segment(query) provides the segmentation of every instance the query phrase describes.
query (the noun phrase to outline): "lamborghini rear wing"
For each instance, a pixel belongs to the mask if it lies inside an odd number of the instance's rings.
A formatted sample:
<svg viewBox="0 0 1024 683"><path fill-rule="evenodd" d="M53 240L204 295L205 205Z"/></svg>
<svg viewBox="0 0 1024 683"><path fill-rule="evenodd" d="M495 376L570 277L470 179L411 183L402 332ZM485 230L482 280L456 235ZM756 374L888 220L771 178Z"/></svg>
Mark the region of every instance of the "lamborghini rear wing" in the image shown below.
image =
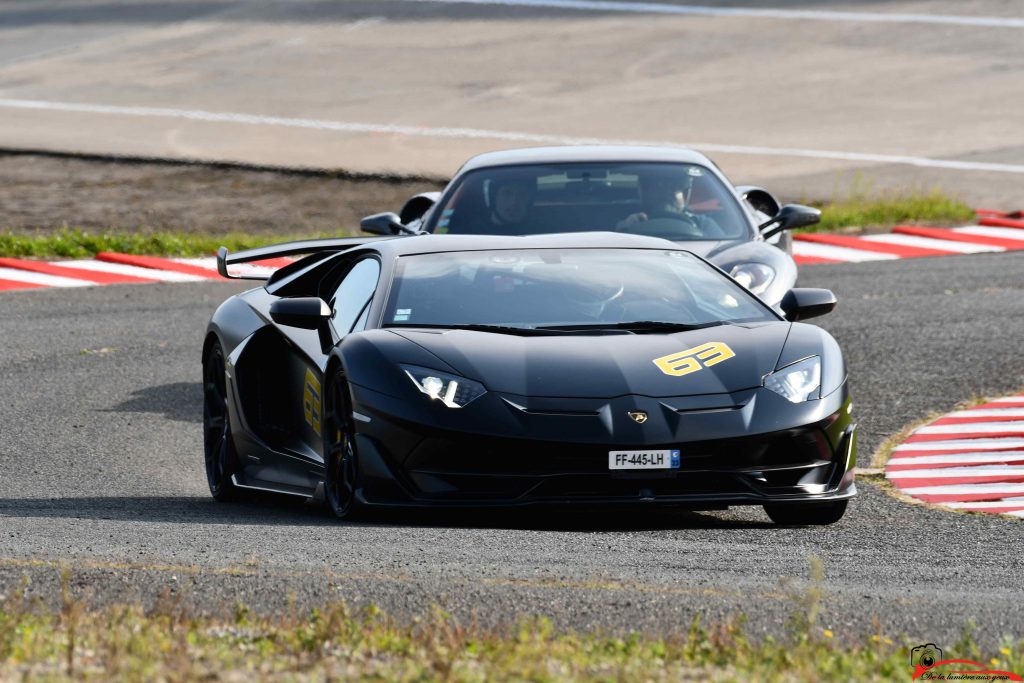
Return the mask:
<svg viewBox="0 0 1024 683"><path fill-rule="evenodd" d="M384 239L396 239L392 236L363 236L359 237L319 239L294 241L261 247L230 253L226 247L219 247L217 255L217 270L222 277L232 279L265 280L269 277L258 275L233 275L228 273L228 266L275 258L316 253L328 251L342 251Z"/></svg>

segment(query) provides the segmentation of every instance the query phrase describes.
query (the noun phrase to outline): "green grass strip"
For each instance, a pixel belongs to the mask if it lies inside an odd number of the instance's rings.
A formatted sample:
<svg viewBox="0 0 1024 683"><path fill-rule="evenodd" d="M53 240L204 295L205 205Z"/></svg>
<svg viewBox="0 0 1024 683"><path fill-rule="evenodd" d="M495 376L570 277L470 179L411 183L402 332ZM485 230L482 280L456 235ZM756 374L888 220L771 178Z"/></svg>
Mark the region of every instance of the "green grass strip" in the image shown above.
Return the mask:
<svg viewBox="0 0 1024 683"><path fill-rule="evenodd" d="M975 212L963 202L936 189L884 193L871 199L855 194L826 203L811 203L822 210L822 221L806 231L824 232L860 228L886 228L905 223L914 223L940 225L968 222L975 219Z"/></svg>
<svg viewBox="0 0 1024 683"><path fill-rule="evenodd" d="M147 611L135 606L116 606L90 612L79 602L67 601L59 612L42 612L11 603L0 610L0 680L156 680L435 681L901 681L910 681L909 649L918 643L877 633L858 638L807 625L793 625L788 636L754 642L745 635L741 620L705 626L697 617L679 632L662 636L635 634L624 637L559 631L545 618L526 619L509 628L491 629L463 623L438 608L411 621L395 621L374 608L354 611L339 603L298 616L259 617L240 606L232 619L196 616L169 600ZM1024 671L1021 643L1008 643L987 653L967 635L946 647L945 656L972 659L996 670Z"/></svg>
<svg viewBox="0 0 1024 683"><path fill-rule="evenodd" d="M219 246L225 246L234 251L296 239L319 237L336 237L345 234L269 234L251 235L237 232L226 234L171 232L139 232L123 229L99 231L66 228L55 232L43 234L0 233L0 256L35 258L87 258L104 251L161 256L204 256L214 254ZM822 209L822 222L805 230L814 231L833 231L854 228L883 228L910 222L938 225L958 223L972 220L975 214L966 204L937 190L912 190L880 195L870 199L856 194L817 206Z"/></svg>
<svg viewBox="0 0 1024 683"><path fill-rule="evenodd" d="M879 626L865 635L823 624L826 580L821 558L811 557L807 584L781 583L789 615L776 636L749 638L743 616L705 624L699 615L673 629L619 635L558 629L546 616L529 617L507 626L489 627L459 618L436 606L412 618L396 619L374 607L353 610L343 602L331 602L305 612L292 607L261 616L239 603L231 613L218 616L195 612L177 595L165 589L148 609L130 603L91 609L73 590L73 569L61 567L58 608L46 608L41 595L29 597L30 577L0 598L0 680L84 681L139 680L194 681L443 681L447 682L560 681L907 681L911 679L910 652L921 640L889 635ZM957 642L943 642L944 658L973 660L988 669L1024 673L1024 641L1005 637L999 645L980 646L966 626Z"/></svg>

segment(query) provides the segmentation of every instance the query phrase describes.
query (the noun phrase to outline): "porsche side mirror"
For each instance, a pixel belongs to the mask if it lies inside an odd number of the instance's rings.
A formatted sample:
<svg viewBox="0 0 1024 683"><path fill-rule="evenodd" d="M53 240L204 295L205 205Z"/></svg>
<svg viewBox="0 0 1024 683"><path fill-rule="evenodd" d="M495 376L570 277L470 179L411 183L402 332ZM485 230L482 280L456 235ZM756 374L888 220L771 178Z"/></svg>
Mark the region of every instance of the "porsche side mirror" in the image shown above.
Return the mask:
<svg viewBox="0 0 1024 683"><path fill-rule="evenodd" d="M821 211L815 208L797 204L786 204L772 218L759 226L762 236L766 239L782 231L795 228L804 227L818 223L821 219Z"/></svg>
<svg viewBox="0 0 1024 683"><path fill-rule="evenodd" d="M741 185L736 187L736 191L741 197L753 209L767 216L774 216L779 212L781 205L775 197L765 189L754 186Z"/></svg>
<svg viewBox="0 0 1024 683"><path fill-rule="evenodd" d="M399 235L409 231L402 222L397 214L390 212L386 212L365 217L360 221L360 226L363 231L371 234L384 235Z"/></svg>
<svg viewBox="0 0 1024 683"><path fill-rule="evenodd" d="M807 288L794 288L787 292L781 300L780 305L786 319L792 322L800 321L824 315L832 311L837 303L837 299L833 292L827 289Z"/></svg>
<svg viewBox="0 0 1024 683"><path fill-rule="evenodd" d="M407 226L411 225L413 221L422 219L425 215L436 203L440 197L442 193L434 191L421 193L410 198L403 206L399 214L400 222Z"/></svg>
<svg viewBox="0 0 1024 683"><path fill-rule="evenodd" d="M317 297L296 297L292 298L281 298L271 304L270 309L271 320L280 325L310 330L320 330L332 313L330 306L323 300Z"/></svg>

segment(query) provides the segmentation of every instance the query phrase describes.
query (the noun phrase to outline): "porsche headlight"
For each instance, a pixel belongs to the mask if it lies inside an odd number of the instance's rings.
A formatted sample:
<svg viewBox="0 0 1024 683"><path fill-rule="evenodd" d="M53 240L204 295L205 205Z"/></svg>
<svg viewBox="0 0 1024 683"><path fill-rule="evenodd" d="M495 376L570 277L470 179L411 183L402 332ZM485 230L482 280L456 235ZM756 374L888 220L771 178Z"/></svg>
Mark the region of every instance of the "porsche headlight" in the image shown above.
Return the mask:
<svg viewBox="0 0 1024 683"><path fill-rule="evenodd" d="M764 377L763 382L764 387L782 396L793 403L799 403L820 397L821 361L818 356L812 356L782 368Z"/></svg>
<svg viewBox="0 0 1024 683"><path fill-rule="evenodd" d="M486 392L485 387L479 383L465 378L422 367L406 365L400 365L402 369L420 392L450 408L462 408Z"/></svg>
<svg viewBox="0 0 1024 683"><path fill-rule="evenodd" d="M775 270L766 264L749 262L738 264L731 269L730 275L753 294L759 295L765 292L775 279L776 274Z"/></svg>

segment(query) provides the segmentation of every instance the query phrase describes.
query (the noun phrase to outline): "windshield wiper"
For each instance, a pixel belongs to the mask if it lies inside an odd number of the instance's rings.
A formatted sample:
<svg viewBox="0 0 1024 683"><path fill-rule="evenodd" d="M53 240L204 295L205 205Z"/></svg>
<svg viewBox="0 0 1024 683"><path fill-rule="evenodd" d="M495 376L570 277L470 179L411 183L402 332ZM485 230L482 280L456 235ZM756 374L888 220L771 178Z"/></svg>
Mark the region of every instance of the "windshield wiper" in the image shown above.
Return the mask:
<svg viewBox="0 0 1024 683"><path fill-rule="evenodd" d="M403 323L393 323L382 326L386 328L437 329L478 331L523 336L549 336L559 334L571 334L573 330L562 330L554 328L541 328L508 326L484 324L459 324Z"/></svg>
<svg viewBox="0 0 1024 683"><path fill-rule="evenodd" d="M692 324L663 321L631 321L615 323L596 323L550 326L543 326L535 329L542 330L567 331L565 332L596 330L623 330L636 333L655 332L674 332L687 331L728 324L728 321L711 321L703 323Z"/></svg>

